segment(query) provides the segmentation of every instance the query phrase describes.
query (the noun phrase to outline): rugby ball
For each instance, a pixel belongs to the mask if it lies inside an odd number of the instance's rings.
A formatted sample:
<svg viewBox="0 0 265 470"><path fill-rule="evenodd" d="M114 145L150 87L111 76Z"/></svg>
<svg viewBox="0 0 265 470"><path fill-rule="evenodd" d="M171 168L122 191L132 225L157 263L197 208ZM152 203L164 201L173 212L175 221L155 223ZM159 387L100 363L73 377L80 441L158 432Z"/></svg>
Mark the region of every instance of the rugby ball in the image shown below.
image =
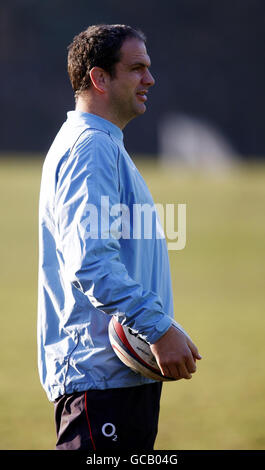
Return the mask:
<svg viewBox="0 0 265 470"><path fill-rule="evenodd" d="M146 377L159 381L171 381L175 379L169 377L163 376L152 352L151 351L149 343L138 333L125 325L120 324L113 315L109 323L109 340L114 351L121 361L135 372L141 374ZM174 320L172 325L179 329L188 336L184 330Z"/></svg>

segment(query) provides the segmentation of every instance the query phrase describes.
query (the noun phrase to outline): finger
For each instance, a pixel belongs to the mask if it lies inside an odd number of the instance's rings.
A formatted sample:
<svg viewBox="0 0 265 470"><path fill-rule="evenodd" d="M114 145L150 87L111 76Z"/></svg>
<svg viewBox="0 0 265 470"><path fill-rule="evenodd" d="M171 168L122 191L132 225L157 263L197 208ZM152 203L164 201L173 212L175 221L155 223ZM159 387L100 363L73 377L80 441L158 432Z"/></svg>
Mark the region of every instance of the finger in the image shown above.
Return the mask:
<svg viewBox="0 0 265 470"><path fill-rule="evenodd" d="M163 369L164 373L162 372L165 377L168 377L173 379L178 380L181 378L178 368L176 365L173 365L169 366L164 366Z"/></svg>
<svg viewBox="0 0 265 470"><path fill-rule="evenodd" d="M167 366L160 364L157 360L157 363L161 372L164 377L171 377L170 372Z"/></svg>
<svg viewBox="0 0 265 470"><path fill-rule="evenodd" d="M182 377L179 369L177 365L178 364L173 364L168 367L168 368L170 375L170 376L176 380L180 380Z"/></svg>
<svg viewBox="0 0 265 470"><path fill-rule="evenodd" d="M178 365L178 367L179 373L181 378L187 379L191 379L192 377L191 373L188 371L185 363L182 363Z"/></svg>
<svg viewBox="0 0 265 470"><path fill-rule="evenodd" d="M186 360L185 362L186 366L187 369L189 373L195 373L197 368L196 367L196 358L195 360L192 354L190 354L190 355Z"/></svg>
<svg viewBox="0 0 265 470"><path fill-rule="evenodd" d="M187 342L190 349L194 358L194 359L198 359L198 360L202 359L202 357L199 353L198 349L192 341L188 339L188 341Z"/></svg>

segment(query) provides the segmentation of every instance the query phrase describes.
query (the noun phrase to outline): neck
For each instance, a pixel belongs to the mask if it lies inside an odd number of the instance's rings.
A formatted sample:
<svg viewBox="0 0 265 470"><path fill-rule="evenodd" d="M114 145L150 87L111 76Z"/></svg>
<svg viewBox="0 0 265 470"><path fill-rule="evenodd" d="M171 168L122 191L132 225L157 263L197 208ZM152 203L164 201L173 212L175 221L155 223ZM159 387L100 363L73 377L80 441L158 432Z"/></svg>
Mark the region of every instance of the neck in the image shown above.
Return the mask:
<svg viewBox="0 0 265 470"><path fill-rule="evenodd" d="M94 114L99 116L105 119L110 121L122 130L123 130L127 123L122 123L120 119L113 113L108 105L105 101L94 96L91 96L88 92L86 94L79 96L76 101L76 108L75 106L76 111L84 112Z"/></svg>

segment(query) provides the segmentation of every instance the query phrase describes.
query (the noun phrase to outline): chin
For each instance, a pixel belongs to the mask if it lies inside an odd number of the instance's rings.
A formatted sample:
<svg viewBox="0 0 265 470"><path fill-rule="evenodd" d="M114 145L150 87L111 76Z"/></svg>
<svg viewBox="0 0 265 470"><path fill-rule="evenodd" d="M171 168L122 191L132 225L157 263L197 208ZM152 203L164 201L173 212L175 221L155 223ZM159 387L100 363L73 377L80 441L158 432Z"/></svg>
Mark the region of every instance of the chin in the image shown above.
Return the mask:
<svg viewBox="0 0 265 470"><path fill-rule="evenodd" d="M136 111L137 115L140 115L145 113L146 109L146 108L145 104L140 105L142 106L138 106Z"/></svg>
<svg viewBox="0 0 265 470"><path fill-rule="evenodd" d="M135 118L144 114L146 110L146 108L145 104L141 104L143 105L134 106L134 107L135 108L131 109L130 118L129 117L128 122Z"/></svg>

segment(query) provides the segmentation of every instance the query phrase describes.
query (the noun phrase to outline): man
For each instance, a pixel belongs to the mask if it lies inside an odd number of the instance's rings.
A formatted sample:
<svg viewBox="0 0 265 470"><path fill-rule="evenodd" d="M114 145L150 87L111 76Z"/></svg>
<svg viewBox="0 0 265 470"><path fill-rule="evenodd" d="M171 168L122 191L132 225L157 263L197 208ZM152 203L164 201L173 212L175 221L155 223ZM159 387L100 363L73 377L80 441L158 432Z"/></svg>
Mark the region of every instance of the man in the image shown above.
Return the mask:
<svg viewBox="0 0 265 470"><path fill-rule="evenodd" d="M173 309L171 284L167 250L165 239L154 237L148 239L121 235L117 225L118 215L110 210L113 206L132 208L134 204L154 204L146 185L124 147L122 130L130 120L145 112L149 88L154 85L143 33L123 25L99 25L90 27L74 38L68 52L68 70L76 100L76 111L71 111L55 139L44 162L40 198L40 237L38 331L39 369L41 381L50 401L55 402L55 414L57 437L56 449L116 450L153 450L157 429L161 383L146 378L132 371L121 362L112 350L108 336L108 324L113 314L117 315L119 321L140 332L149 343L163 374L176 379L189 379L196 370L195 362L200 356L196 347L186 335L172 327Z"/></svg>

